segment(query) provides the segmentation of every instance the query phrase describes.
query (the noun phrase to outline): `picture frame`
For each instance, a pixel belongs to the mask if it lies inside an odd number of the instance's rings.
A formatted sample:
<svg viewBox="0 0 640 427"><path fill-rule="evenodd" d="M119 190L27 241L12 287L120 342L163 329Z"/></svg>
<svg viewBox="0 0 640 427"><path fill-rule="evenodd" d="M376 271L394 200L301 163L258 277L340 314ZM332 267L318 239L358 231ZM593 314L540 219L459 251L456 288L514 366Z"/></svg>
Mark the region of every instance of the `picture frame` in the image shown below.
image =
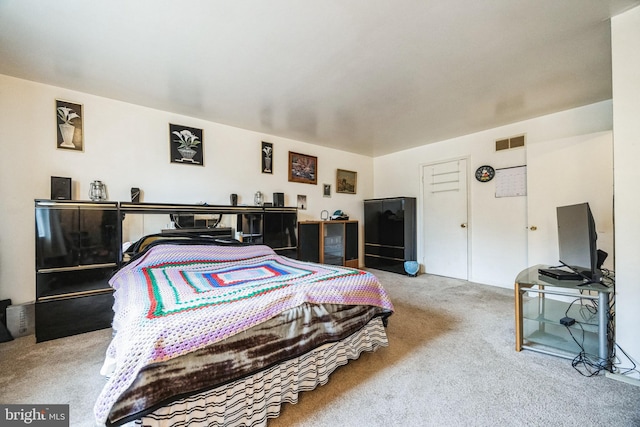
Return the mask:
<svg viewBox="0 0 640 427"><path fill-rule="evenodd" d="M336 193L356 194L357 190L357 172L340 169L337 169L336 178Z"/></svg>
<svg viewBox="0 0 640 427"><path fill-rule="evenodd" d="M203 153L204 147L203 134L203 130L187 126L174 124L169 123L169 130L170 152L170 159L171 163L180 163L200 166L204 166L204 158Z"/></svg>
<svg viewBox="0 0 640 427"><path fill-rule="evenodd" d="M84 152L84 148L83 121L84 117L82 104L56 99L56 147L60 149Z"/></svg>
<svg viewBox="0 0 640 427"><path fill-rule="evenodd" d="M289 151L289 165L288 182L297 182L317 185L317 178L318 162L317 157L293 152Z"/></svg>
<svg viewBox="0 0 640 427"><path fill-rule="evenodd" d="M297 195L297 208L300 210L306 210L307 208L307 196L305 195Z"/></svg>
<svg viewBox="0 0 640 427"><path fill-rule="evenodd" d="M323 197L331 197L331 184L323 184Z"/></svg>
<svg viewBox="0 0 640 427"><path fill-rule="evenodd" d="M262 173L273 174L273 161L272 163L273 157L273 144L268 142L262 141L261 154L262 162L261 160Z"/></svg>

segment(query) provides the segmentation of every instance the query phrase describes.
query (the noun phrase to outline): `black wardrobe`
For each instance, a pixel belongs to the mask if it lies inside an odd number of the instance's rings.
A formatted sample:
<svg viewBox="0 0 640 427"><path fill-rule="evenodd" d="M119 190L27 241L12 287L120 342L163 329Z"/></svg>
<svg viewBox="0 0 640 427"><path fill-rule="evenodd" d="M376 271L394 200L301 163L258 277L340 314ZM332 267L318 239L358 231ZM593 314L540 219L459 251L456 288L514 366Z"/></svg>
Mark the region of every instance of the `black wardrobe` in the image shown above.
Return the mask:
<svg viewBox="0 0 640 427"><path fill-rule="evenodd" d="M417 256L416 243L416 199L411 197L399 197L393 198L368 199L364 201L365 219L364 233L365 237L365 266L367 267L405 274L404 267L404 261L415 261Z"/></svg>

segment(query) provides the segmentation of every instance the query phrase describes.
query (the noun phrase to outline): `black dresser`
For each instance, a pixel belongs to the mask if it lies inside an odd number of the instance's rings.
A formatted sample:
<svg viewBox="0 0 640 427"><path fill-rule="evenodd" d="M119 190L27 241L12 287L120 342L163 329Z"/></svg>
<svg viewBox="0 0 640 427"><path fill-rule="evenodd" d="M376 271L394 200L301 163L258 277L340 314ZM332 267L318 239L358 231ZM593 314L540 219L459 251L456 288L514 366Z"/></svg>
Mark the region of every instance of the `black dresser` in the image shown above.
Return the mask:
<svg viewBox="0 0 640 427"><path fill-rule="evenodd" d="M113 295L107 281L117 267L121 258L121 224L117 202L95 202L35 200L36 250L36 278L35 333L37 342L49 340L110 327L113 317Z"/></svg>
<svg viewBox="0 0 640 427"><path fill-rule="evenodd" d="M416 199L411 197L398 197L394 198L369 199L364 201L364 210L365 218L364 233L365 267L379 269L404 274L404 262L409 260L416 261Z"/></svg>

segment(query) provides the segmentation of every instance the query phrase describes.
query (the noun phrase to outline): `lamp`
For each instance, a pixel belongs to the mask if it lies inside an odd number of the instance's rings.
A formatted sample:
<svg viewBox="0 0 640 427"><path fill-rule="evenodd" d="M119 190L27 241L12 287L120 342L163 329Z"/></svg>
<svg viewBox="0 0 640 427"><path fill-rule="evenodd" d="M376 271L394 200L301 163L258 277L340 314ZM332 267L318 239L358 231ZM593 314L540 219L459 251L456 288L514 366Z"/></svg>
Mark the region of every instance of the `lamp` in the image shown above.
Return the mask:
<svg viewBox="0 0 640 427"><path fill-rule="evenodd" d="M103 201L107 199L106 186L100 180L94 180L90 185L89 197L93 201Z"/></svg>

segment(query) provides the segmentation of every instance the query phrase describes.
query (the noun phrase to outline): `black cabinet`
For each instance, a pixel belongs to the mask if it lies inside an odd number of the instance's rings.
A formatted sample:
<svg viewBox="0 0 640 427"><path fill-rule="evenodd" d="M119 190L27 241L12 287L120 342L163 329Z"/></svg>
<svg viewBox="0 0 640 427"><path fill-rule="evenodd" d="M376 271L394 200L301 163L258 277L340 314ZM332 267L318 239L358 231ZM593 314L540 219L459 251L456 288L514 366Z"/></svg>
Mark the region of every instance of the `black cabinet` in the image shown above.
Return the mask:
<svg viewBox="0 0 640 427"><path fill-rule="evenodd" d="M237 230L243 234L242 238L244 242L267 245L279 254L293 258L296 257L298 240L296 235L297 217L297 208L279 207L265 207L256 212L250 212L239 214L237 218Z"/></svg>
<svg viewBox="0 0 640 427"><path fill-rule="evenodd" d="M298 234L300 241L298 255L298 259L305 261L359 268L358 243L358 221L305 221L298 224L299 231Z"/></svg>
<svg viewBox="0 0 640 427"><path fill-rule="evenodd" d="M378 269L404 274L404 262L408 260L416 260L416 199L409 197L373 199L364 200L365 234L365 266Z"/></svg>
<svg viewBox="0 0 640 427"><path fill-rule="evenodd" d="M35 316L36 341L40 342L84 332L110 327L113 316L112 308L113 302L112 291L108 284L108 279L117 267L121 258L121 224L117 203L96 202L35 200L36 250L36 293Z"/></svg>
<svg viewBox="0 0 640 427"><path fill-rule="evenodd" d="M271 210L267 207L264 216L264 222L263 233L264 243L272 248L279 254L292 258L296 258L298 241L296 233L297 223L297 207L286 211L282 210ZM288 208L279 208L283 210Z"/></svg>

